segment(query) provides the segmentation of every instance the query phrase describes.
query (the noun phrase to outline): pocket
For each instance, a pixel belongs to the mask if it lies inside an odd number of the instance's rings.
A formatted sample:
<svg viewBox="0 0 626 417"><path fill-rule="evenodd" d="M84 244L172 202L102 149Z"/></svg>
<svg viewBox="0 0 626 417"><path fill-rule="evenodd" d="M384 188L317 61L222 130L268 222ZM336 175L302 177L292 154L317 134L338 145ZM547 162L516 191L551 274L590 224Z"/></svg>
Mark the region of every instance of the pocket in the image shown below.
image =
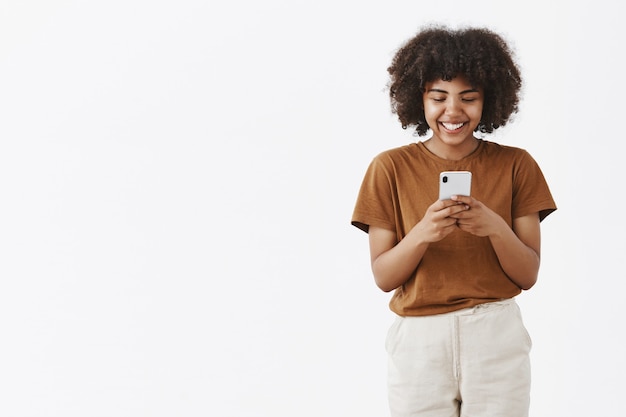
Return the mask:
<svg viewBox="0 0 626 417"><path fill-rule="evenodd" d="M525 325L524 324L523 319L519 307L516 303L514 309L513 309L516 321L520 332L524 341L527 343L528 351L532 350L532 339Z"/></svg>

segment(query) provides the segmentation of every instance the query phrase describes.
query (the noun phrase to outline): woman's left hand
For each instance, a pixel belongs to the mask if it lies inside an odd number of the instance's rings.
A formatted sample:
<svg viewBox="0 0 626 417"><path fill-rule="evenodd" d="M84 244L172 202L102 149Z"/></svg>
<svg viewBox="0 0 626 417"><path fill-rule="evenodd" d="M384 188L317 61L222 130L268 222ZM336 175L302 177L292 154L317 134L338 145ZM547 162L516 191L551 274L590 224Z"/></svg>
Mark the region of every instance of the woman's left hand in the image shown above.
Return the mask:
<svg viewBox="0 0 626 417"><path fill-rule="evenodd" d="M457 227L464 231L480 237L486 237L498 233L499 228L504 227L511 228L505 223L504 219L480 201L468 196L453 196L452 200L466 205L466 210L450 216L452 218L456 219Z"/></svg>

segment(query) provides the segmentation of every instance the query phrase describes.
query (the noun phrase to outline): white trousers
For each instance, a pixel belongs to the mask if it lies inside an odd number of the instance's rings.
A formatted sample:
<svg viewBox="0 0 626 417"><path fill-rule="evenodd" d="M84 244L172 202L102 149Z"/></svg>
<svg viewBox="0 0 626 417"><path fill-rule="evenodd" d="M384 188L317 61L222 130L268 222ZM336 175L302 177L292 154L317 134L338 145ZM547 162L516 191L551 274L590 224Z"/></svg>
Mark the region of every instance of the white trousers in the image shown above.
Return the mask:
<svg viewBox="0 0 626 417"><path fill-rule="evenodd" d="M387 334L386 347L388 354L388 391L391 417L527 417L530 397L530 357L531 341L522 321L519 307L513 298L444 314L420 317L397 317Z"/></svg>

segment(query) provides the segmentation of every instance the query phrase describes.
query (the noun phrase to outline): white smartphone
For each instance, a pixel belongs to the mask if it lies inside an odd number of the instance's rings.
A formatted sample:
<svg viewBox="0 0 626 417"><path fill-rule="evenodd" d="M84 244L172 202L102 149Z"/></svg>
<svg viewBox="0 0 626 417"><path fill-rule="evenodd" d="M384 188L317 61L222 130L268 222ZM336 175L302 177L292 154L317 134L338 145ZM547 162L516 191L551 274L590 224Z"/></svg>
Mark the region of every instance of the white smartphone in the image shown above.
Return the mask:
<svg viewBox="0 0 626 417"><path fill-rule="evenodd" d="M442 200L450 199L454 195L470 196L471 189L472 173L468 171L446 171L440 173L439 182L439 199Z"/></svg>

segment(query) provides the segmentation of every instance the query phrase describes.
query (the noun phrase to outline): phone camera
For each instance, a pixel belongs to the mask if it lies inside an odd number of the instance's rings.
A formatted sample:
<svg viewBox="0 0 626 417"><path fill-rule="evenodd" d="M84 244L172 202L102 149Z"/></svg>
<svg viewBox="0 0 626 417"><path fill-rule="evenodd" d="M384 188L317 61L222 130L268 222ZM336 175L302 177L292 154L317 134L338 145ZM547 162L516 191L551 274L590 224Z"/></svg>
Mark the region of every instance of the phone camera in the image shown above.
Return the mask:
<svg viewBox="0 0 626 417"><path fill-rule="evenodd" d="M447 176L443 176L442 180L444 182L442 183L446 183L448 182L448 178Z"/></svg>

